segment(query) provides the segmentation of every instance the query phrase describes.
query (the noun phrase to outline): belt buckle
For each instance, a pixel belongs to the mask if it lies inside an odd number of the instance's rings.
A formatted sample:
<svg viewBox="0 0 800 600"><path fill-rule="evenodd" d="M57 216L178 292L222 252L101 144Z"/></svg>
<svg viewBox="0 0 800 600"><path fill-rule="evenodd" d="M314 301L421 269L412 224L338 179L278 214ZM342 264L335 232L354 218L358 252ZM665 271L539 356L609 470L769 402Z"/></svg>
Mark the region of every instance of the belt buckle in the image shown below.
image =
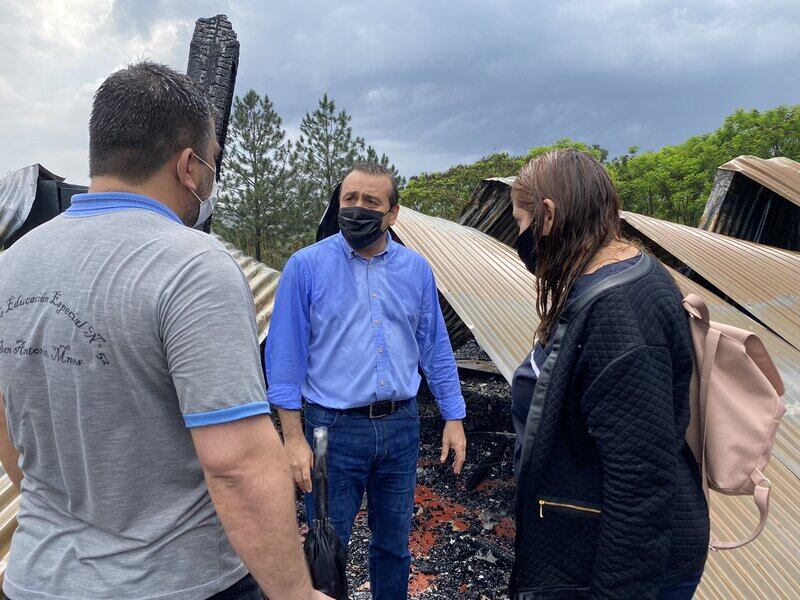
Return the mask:
<svg viewBox="0 0 800 600"><path fill-rule="evenodd" d="M395 401L391 401L389 411L383 414L375 415L373 411L375 404L371 404L369 408L369 419L378 419L383 418L395 412Z"/></svg>

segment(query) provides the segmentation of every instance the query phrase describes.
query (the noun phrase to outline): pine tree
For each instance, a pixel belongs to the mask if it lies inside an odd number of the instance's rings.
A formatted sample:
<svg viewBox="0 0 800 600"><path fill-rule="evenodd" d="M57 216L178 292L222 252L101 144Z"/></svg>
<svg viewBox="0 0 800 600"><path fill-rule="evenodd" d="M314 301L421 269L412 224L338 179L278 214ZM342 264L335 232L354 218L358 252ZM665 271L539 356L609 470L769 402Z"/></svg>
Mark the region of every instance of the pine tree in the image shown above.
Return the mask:
<svg viewBox="0 0 800 600"><path fill-rule="evenodd" d="M381 154L379 157L374 147L368 145L364 159L365 160L377 163L387 168L392 174L399 188L404 188L406 184L406 179L401 176L395 165L390 163L389 157L385 154Z"/></svg>
<svg viewBox="0 0 800 600"><path fill-rule="evenodd" d="M268 96L261 97L253 90L249 90L243 98L236 97L229 126L228 142L224 158L221 196L214 227L233 242L250 250L258 261L263 261L265 247L274 255L281 255L281 234L286 225L288 200L291 182L290 158L292 147L286 136L281 120Z"/></svg>
<svg viewBox="0 0 800 600"><path fill-rule="evenodd" d="M316 223L324 210L335 186L347 170L365 154L365 144L363 138L352 135L351 116L343 110L337 113L335 102L325 93L313 113L306 113L300 125L301 134L295 145L292 161L293 168L296 176L295 188L298 202L303 206L305 215Z"/></svg>

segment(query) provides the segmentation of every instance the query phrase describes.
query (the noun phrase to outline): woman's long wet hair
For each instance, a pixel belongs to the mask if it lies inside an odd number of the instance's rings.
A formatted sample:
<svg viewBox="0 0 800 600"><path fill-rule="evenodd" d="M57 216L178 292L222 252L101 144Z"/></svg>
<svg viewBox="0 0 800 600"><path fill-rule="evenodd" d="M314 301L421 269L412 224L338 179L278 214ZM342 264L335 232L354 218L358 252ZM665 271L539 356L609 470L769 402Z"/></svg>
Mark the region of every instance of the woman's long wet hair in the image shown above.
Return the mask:
<svg viewBox="0 0 800 600"><path fill-rule="evenodd" d="M620 236L620 200L617 190L602 165L590 155L575 149L558 149L532 159L521 170L512 187L512 195L520 207L531 213L538 260L536 271L537 312L541 322L535 336L545 346L566 304L570 289L577 278L582 275L593 257L601 248ZM548 236L541 236L545 212L543 199L551 199L556 206L553 224Z"/></svg>

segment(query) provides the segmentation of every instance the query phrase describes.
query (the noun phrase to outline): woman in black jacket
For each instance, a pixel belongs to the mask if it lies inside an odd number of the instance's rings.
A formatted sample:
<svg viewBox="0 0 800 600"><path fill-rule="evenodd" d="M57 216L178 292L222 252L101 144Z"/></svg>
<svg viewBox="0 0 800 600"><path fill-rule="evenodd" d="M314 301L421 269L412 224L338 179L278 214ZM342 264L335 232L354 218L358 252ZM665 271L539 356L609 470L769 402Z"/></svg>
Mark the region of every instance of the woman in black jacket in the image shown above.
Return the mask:
<svg viewBox="0 0 800 600"><path fill-rule="evenodd" d="M516 557L511 584L512 597L518 600L541 598L611 598L644 599L691 598L703 572L709 540L709 517L697 467L683 436L689 421L688 394L693 365L691 338L679 291L661 263L621 237L619 196L602 165L587 154L571 149L552 151L525 164L512 188L514 216L521 230L516 249L530 271L537 276L537 312L540 320L534 349L514 375L512 416L518 440L515 458L518 480Z"/></svg>

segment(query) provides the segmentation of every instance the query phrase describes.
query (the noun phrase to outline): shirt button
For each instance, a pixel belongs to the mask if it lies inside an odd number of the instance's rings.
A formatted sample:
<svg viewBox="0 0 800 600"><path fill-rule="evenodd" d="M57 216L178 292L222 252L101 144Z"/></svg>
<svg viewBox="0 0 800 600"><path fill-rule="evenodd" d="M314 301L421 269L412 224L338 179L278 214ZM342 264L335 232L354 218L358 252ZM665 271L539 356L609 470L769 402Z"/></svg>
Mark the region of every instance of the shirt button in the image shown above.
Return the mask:
<svg viewBox="0 0 800 600"><path fill-rule="evenodd" d="M381 386L385 386L385 380L380 380L380 382L379 382Z"/></svg>
<svg viewBox="0 0 800 600"><path fill-rule="evenodd" d="M377 351L380 353L383 353L384 349L381 347L379 347Z"/></svg>
<svg viewBox="0 0 800 600"><path fill-rule="evenodd" d="M377 298L377 294L373 292L371 295L371 297L374 298L372 299Z"/></svg>
<svg viewBox="0 0 800 600"><path fill-rule="evenodd" d="M380 325L381 322L380 319L376 319L375 321L374 319L374 324L376 325Z"/></svg>

